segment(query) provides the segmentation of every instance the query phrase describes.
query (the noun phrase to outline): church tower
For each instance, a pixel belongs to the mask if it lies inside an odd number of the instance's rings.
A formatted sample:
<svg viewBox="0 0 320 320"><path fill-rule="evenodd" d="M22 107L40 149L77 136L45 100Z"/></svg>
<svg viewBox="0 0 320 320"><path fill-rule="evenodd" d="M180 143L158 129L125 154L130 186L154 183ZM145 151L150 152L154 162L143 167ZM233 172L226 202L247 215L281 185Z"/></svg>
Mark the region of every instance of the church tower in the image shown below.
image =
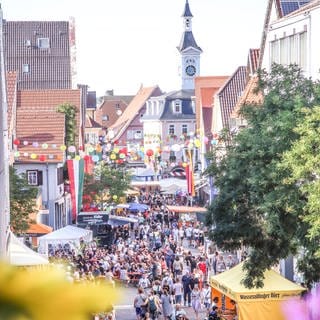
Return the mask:
<svg viewBox="0 0 320 320"><path fill-rule="evenodd" d="M180 53L181 57L181 86L182 90L194 90L194 78L200 75L200 54L202 53L202 49L198 46L194 38L192 31L192 20L193 16L190 10L188 0L186 0L184 11L182 15L184 29L180 43L180 44L177 48Z"/></svg>

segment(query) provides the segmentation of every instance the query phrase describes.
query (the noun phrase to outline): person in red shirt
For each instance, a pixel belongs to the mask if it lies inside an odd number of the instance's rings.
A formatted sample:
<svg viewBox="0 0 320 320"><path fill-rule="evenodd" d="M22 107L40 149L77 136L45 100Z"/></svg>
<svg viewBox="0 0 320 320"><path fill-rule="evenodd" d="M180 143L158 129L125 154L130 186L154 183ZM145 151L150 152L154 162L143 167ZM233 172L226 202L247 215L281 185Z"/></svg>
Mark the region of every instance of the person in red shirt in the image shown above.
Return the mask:
<svg viewBox="0 0 320 320"><path fill-rule="evenodd" d="M207 273L207 268L206 263L202 258L198 264L198 267L202 272L205 277L206 277Z"/></svg>

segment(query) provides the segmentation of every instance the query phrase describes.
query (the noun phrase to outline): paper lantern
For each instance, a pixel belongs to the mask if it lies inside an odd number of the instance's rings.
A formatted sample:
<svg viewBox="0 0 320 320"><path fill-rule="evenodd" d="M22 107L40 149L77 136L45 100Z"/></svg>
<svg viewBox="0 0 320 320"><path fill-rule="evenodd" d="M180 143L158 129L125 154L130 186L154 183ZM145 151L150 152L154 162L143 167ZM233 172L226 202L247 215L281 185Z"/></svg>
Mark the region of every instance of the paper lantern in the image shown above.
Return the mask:
<svg viewBox="0 0 320 320"><path fill-rule="evenodd" d="M182 164L182 168L183 166L184 168L187 167L188 164L185 162L183 162Z"/></svg>
<svg viewBox="0 0 320 320"><path fill-rule="evenodd" d="M53 144L51 145L53 149L56 149L57 147L57 145L55 144Z"/></svg>
<svg viewBox="0 0 320 320"><path fill-rule="evenodd" d="M79 150L82 150L80 151L84 150L84 147L83 146L79 146Z"/></svg>
<svg viewBox="0 0 320 320"><path fill-rule="evenodd" d="M119 158L121 159L123 159L127 156L123 153L119 153Z"/></svg>
<svg viewBox="0 0 320 320"><path fill-rule="evenodd" d="M101 145L97 145L96 148L96 152L101 153L102 152L102 148Z"/></svg>
<svg viewBox="0 0 320 320"><path fill-rule="evenodd" d="M39 158L39 160L43 162L46 161L46 155L40 155Z"/></svg>
<svg viewBox="0 0 320 320"><path fill-rule="evenodd" d="M207 144L209 140L207 136L204 136L203 139L204 143Z"/></svg>
<svg viewBox="0 0 320 320"><path fill-rule="evenodd" d="M37 142L33 142L32 145L34 147L39 147L39 143Z"/></svg>
<svg viewBox="0 0 320 320"><path fill-rule="evenodd" d="M115 160L116 158L116 154L112 153L111 152L110 158L111 160Z"/></svg>
<svg viewBox="0 0 320 320"><path fill-rule="evenodd" d="M20 156L20 152L19 151L15 151L17 152L14 152L14 157L16 157L16 158Z"/></svg>
<svg viewBox="0 0 320 320"><path fill-rule="evenodd" d="M211 142L212 145L216 145L217 143L218 142L214 139L212 139Z"/></svg>
<svg viewBox="0 0 320 320"><path fill-rule="evenodd" d="M64 151L68 148L64 145L61 145L60 148L61 151Z"/></svg>
<svg viewBox="0 0 320 320"><path fill-rule="evenodd" d="M189 135L191 137L193 137L195 133L194 132L190 132Z"/></svg>
<svg viewBox="0 0 320 320"><path fill-rule="evenodd" d="M43 143L41 147L44 149L48 149L48 144L47 143Z"/></svg>
<svg viewBox="0 0 320 320"><path fill-rule="evenodd" d="M79 155L76 155L75 158L75 160L79 161L81 158Z"/></svg>
<svg viewBox="0 0 320 320"><path fill-rule="evenodd" d="M109 139L113 139L115 135L114 131L113 130L109 130L108 133L108 137Z"/></svg>
<svg viewBox="0 0 320 320"><path fill-rule="evenodd" d="M195 139L194 142L195 147L198 148L201 146L201 143L199 139Z"/></svg>
<svg viewBox="0 0 320 320"><path fill-rule="evenodd" d="M75 153L76 151L76 147L74 146L69 146L68 148L68 152Z"/></svg>
<svg viewBox="0 0 320 320"><path fill-rule="evenodd" d="M23 140L23 145L27 146L29 143L29 142L25 140L24 142Z"/></svg>
<svg viewBox="0 0 320 320"><path fill-rule="evenodd" d="M85 161L87 161L91 158L90 157L89 155L85 155L84 158Z"/></svg>
<svg viewBox="0 0 320 320"><path fill-rule="evenodd" d="M53 154L49 154L48 157L50 159L54 159L54 155Z"/></svg>
<svg viewBox="0 0 320 320"><path fill-rule="evenodd" d="M113 195L112 198L113 200L117 200L118 198L118 196L117 195Z"/></svg>
<svg viewBox="0 0 320 320"><path fill-rule="evenodd" d="M15 145L19 145L20 144L20 140L18 139L14 139L13 144Z"/></svg>
<svg viewBox="0 0 320 320"><path fill-rule="evenodd" d="M88 149L89 154L90 153L94 151L94 147L93 146L89 146Z"/></svg>
<svg viewBox="0 0 320 320"><path fill-rule="evenodd" d="M127 155L128 153L128 151L126 147L122 148L119 152L124 154Z"/></svg>
<svg viewBox="0 0 320 320"><path fill-rule="evenodd" d="M92 159L94 162L98 162L99 160L99 156L98 155L94 155L93 154Z"/></svg>
<svg viewBox="0 0 320 320"><path fill-rule="evenodd" d="M30 155L31 160L32 159L36 159L37 157L37 155L33 153Z"/></svg>
<svg viewBox="0 0 320 320"><path fill-rule="evenodd" d="M119 150L121 150L117 147L116 146L113 150L114 153L119 153Z"/></svg>
<svg viewBox="0 0 320 320"><path fill-rule="evenodd" d="M30 155L28 154L30 153L27 152L23 153L24 158L25 157L28 157Z"/></svg>
<svg viewBox="0 0 320 320"><path fill-rule="evenodd" d="M179 152L181 149L180 145L179 144L175 144L171 146L171 150L175 152Z"/></svg>
<svg viewBox="0 0 320 320"><path fill-rule="evenodd" d="M149 157L151 157L154 153L152 149L149 149L146 151L146 155Z"/></svg>

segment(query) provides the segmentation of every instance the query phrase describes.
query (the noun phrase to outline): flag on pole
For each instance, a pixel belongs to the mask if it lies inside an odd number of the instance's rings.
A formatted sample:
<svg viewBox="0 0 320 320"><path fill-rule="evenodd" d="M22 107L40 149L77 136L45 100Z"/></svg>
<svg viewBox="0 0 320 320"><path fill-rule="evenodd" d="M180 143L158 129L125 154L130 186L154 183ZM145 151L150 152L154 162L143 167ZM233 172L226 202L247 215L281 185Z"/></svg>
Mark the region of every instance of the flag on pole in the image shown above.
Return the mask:
<svg viewBox="0 0 320 320"><path fill-rule="evenodd" d="M194 177L192 167L189 163L185 168L186 173L187 185L187 190L189 195L193 197L195 196L194 181Z"/></svg>
<svg viewBox="0 0 320 320"><path fill-rule="evenodd" d="M79 212L82 205L83 186L84 178L84 160L82 159L78 160L72 159L74 160L67 160L68 175L69 177L70 185L70 189L72 208L72 218L75 222L78 212Z"/></svg>

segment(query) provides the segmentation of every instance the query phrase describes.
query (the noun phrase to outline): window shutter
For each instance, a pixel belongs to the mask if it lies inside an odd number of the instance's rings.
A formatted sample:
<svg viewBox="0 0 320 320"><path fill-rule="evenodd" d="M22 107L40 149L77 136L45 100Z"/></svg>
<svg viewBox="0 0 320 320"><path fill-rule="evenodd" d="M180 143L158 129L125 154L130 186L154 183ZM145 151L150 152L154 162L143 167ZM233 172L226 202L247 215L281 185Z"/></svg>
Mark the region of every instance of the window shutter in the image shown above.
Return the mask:
<svg viewBox="0 0 320 320"><path fill-rule="evenodd" d="M37 175L38 185L43 185L43 172L42 171L38 171Z"/></svg>

